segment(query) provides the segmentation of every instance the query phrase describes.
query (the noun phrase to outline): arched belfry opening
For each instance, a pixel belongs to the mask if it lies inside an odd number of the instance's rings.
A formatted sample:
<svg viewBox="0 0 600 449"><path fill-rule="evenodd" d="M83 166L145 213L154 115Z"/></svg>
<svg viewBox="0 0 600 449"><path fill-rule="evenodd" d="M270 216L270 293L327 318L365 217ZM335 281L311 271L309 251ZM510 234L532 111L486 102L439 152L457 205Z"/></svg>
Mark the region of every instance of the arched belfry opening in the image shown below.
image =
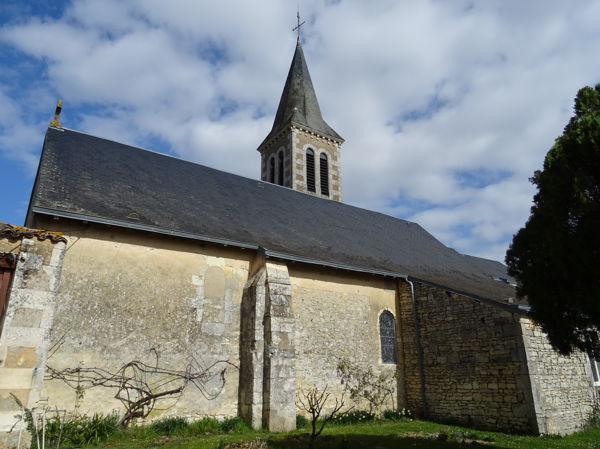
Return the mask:
<svg viewBox="0 0 600 449"><path fill-rule="evenodd" d="M326 123L323 118L304 55L300 40L298 39L294 54L271 131L257 149L261 154L261 180L277 184L320 197L342 202L341 175L341 157L340 150L344 139ZM272 175L271 161L275 162L277 176Z"/></svg>

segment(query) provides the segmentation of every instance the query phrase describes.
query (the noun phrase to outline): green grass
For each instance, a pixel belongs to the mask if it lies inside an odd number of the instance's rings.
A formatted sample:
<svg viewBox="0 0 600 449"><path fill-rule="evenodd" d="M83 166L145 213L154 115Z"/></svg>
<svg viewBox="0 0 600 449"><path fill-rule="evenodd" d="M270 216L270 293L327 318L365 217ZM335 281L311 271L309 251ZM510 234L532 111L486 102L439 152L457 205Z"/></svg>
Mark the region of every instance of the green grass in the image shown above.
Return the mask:
<svg viewBox="0 0 600 449"><path fill-rule="evenodd" d="M389 449L432 449L485 448L508 449L512 448L537 449L600 449L600 429L594 429L564 437L551 436L543 437L516 435L481 431L455 426L450 426L421 421L403 421L399 422L377 422L347 425L328 425L321 436L317 439L316 449L358 449L366 448ZM306 449L308 445L308 427L287 433L276 433L256 432L242 426L234 426L229 433L213 433L215 429L207 425L206 432L183 432L173 435L161 435L150 427L134 428L114 434L105 442L93 447L100 449L220 449L227 448L236 449L261 447L256 443L257 439L266 440L267 448L290 449Z"/></svg>

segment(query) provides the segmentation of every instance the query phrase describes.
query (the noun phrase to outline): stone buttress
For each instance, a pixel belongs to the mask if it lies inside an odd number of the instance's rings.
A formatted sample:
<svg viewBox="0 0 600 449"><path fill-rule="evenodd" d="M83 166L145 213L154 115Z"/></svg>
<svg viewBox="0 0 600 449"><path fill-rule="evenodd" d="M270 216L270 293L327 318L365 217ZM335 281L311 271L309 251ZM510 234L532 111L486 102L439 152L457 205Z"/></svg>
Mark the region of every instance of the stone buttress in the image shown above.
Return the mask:
<svg viewBox="0 0 600 449"><path fill-rule="evenodd" d="M290 279L287 266L283 263L259 259L256 264L255 273L246 284L242 300L240 358L239 414L256 429L263 428L273 431L287 431L295 428L296 409L295 404L295 374L294 317L292 312Z"/></svg>

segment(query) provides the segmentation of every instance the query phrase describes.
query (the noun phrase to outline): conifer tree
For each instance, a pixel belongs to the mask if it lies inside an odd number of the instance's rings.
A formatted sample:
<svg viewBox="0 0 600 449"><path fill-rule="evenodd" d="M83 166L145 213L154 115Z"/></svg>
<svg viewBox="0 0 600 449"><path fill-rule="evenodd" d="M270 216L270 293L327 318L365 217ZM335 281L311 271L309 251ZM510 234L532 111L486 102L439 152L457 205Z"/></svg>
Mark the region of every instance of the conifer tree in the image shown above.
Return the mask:
<svg viewBox="0 0 600 449"><path fill-rule="evenodd" d="M550 342L556 350L565 355L570 353L576 348L600 356L598 333L600 326L600 83L595 88L585 87L579 91L575 100L574 115L546 156L542 170L536 171L530 181L537 186L530 217L524 227L515 235L506 256L509 274L518 280L517 294L521 297L526 297L532 308L532 317L548 335Z"/></svg>

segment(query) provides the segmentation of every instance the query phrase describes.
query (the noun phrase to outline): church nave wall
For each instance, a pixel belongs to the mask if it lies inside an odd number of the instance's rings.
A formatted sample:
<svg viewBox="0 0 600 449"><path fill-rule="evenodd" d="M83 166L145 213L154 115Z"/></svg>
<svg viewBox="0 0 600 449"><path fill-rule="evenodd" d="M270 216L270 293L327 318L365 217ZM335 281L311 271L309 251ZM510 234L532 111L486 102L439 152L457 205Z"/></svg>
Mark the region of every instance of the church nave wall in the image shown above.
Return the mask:
<svg viewBox="0 0 600 449"><path fill-rule="evenodd" d="M294 301L293 308L296 321L296 375L297 391L306 390L314 386L322 389L326 386L333 396L340 396L345 388L340 382L337 367L339 362L343 359L363 368L373 367L376 373L387 372L395 372L398 368L398 364L385 364L381 362L381 355L378 318L381 311L388 310L396 316L396 293L394 283L379 276L365 275L331 270L294 264L289 266ZM386 407L391 408L397 405L397 396ZM367 403L357 404L358 408L368 408ZM347 405L353 405L347 398Z"/></svg>
<svg viewBox="0 0 600 449"><path fill-rule="evenodd" d="M206 366L219 360L227 360L239 366L239 317L242 292L248 276L249 261L253 254L234 248L226 248L199 242L94 225L63 223L62 227L69 241L63 266L62 283L50 337L56 351L48 361L48 365L57 370L79 367L100 367L113 370L134 359L152 364L155 359L154 351L159 354L159 366L183 371L192 360ZM207 416L231 416L237 414L238 369L230 366L226 372L224 389L216 399L208 401L193 385L188 386L184 395L178 402L163 401L163 405L173 405L168 410L152 412L150 420L163 414L196 417ZM45 381L44 394L53 408L72 410L77 406L81 413L108 412L114 409L122 410L121 404L113 398L116 391L99 387L87 390L82 400L77 400L74 390L58 380ZM220 384L218 376L207 384L208 392L217 392Z"/></svg>
<svg viewBox="0 0 600 449"><path fill-rule="evenodd" d="M432 287L414 283L420 348L417 344L414 314L409 284L399 280L401 291L401 308L400 319L401 337L404 347L407 406L434 420L455 422L485 428L527 432L535 431L535 422L526 360L518 316L502 309L481 303ZM420 365L419 351L422 355L422 373Z"/></svg>

